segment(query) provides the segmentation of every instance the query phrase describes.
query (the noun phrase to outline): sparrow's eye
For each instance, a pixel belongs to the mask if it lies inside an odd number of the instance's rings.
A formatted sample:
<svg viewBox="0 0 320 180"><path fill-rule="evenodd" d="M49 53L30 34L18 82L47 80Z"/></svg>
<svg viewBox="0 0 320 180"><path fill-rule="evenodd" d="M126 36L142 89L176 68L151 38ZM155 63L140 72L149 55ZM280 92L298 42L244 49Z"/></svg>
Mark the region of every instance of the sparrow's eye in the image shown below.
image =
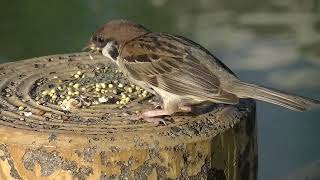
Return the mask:
<svg viewBox="0 0 320 180"><path fill-rule="evenodd" d="M105 42L107 40L103 37L99 36L93 36L92 39L93 42L100 43L101 44Z"/></svg>
<svg viewBox="0 0 320 180"><path fill-rule="evenodd" d="M97 41L100 43L102 43L106 40L102 37L97 37Z"/></svg>

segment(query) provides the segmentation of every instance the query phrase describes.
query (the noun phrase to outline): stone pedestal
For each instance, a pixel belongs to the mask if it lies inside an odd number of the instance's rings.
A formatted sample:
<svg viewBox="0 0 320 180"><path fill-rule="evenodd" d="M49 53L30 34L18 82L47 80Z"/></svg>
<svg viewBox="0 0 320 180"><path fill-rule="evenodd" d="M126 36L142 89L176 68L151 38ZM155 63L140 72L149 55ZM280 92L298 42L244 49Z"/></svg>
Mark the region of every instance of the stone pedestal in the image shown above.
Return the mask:
<svg viewBox="0 0 320 180"><path fill-rule="evenodd" d="M210 111L199 115L180 114L173 117L165 117L166 125L149 123L138 118L139 112L149 108L154 108L151 97L136 98L127 103L107 101L101 97L98 102L81 98L82 91L78 94L70 94L71 98L60 97L59 93L44 93L49 87L49 91L61 85L75 81L78 77L81 86L92 82L97 84L101 79L95 77L97 70L113 68L107 59L99 56L94 56L92 61L87 53L41 57L0 65L0 179L87 179L215 179L219 180L230 179L256 180L257 160L257 152L255 114L255 104L250 100L243 100L236 106L226 106L218 105L211 107ZM122 79L121 75L109 75L115 71L107 71L108 77ZM114 96L122 96L117 91ZM115 84L122 88L116 80Z"/></svg>

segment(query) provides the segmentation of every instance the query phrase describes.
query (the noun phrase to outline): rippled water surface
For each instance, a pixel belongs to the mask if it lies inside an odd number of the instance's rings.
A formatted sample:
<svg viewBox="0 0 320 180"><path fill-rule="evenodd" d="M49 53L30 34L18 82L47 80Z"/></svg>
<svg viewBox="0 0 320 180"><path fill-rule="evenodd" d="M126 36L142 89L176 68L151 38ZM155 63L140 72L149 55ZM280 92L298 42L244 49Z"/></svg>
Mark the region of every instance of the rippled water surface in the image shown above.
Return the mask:
<svg viewBox="0 0 320 180"><path fill-rule="evenodd" d="M88 1L80 0L33 1L3 0L0 7L0 63L44 55L80 51L92 33L105 21L116 18L123 18L140 22L154 31L167 32L186 36L203 45L217 56L244 80L320 99L320 2L316 0L268 0L264 1L246 0L201 0L197 1L189 0L180 1L176 0L134 0L105 1L95 0ZM259 176L259 180L282 179L320 179L320 109L304 113L298 113L264 103L258 103L258 112Z"/></svg>

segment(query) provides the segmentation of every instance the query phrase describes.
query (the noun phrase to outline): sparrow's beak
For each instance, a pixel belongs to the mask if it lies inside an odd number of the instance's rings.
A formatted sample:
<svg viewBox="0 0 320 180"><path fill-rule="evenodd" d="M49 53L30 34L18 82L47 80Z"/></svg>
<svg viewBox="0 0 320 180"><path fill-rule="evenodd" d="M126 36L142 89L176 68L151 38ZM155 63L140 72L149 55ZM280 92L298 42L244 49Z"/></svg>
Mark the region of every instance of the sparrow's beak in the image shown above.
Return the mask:
<svg viewBox="0 0 320 180"><path fill-rule="evenodd" d="M83 48L82 49L81 51L86 51L90 49L90 47L88 45Z"/></svg>
<svg viewBox="0 0 320 180"><path fill-rule="evenodd" d="M81 50L84 51L91 51L96 49L96 45L94 43L91 42L87 43L87 45Z"/></svg>
<svg viewBox="0 0 320 180"><path fill-rule="evenodd" d="M82 47L82 51L88 51L90 53L97 53L101 51L101 48L97 47L94 43L88 43L83 49Z"/></svg>
<svg viewBox="0 0 320 180"><path fill-rule="evenodd" d="M94 44L95 43L89 42L91 43L87 43L87 44L83 49L82 47L82 51L87 51L89 53L90 59L93 59L92 54L98 53L100 50L101 49Z"/></svg>

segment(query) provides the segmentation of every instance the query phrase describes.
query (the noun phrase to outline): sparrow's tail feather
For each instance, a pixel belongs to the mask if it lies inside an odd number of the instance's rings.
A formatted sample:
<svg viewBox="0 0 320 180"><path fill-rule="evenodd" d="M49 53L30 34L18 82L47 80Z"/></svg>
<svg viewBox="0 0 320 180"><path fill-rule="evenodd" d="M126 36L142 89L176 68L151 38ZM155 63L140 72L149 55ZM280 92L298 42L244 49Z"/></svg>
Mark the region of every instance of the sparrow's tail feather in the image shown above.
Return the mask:
<svg viewBox="0 0 320 180"><path fill-rule="evenodd" d="M269 88L263 87L256 85L239 81L232 83L232 87L227 90L237 95L238 97L243 98L251 98L271 103L285 107L292 110L299 111L305 111L310 109L315 106L319 106L320 105L320 101L308 98L290 94Z"/></svg>

